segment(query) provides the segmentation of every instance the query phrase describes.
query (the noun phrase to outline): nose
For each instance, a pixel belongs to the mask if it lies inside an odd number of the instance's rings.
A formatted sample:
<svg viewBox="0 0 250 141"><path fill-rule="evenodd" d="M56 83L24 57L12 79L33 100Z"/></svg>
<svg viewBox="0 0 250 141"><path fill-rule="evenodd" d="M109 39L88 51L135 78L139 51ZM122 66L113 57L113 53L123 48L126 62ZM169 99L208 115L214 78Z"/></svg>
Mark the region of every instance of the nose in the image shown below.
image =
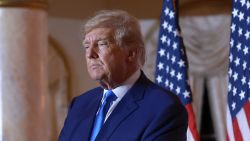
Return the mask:
<svg viewBox="0 0 250 141"><path fill-rule="evenodd" d="M98 58L98 52L96 47L92 44L86 49L86 54L85 54L87 58L91 59L92 58Z"/></svg>

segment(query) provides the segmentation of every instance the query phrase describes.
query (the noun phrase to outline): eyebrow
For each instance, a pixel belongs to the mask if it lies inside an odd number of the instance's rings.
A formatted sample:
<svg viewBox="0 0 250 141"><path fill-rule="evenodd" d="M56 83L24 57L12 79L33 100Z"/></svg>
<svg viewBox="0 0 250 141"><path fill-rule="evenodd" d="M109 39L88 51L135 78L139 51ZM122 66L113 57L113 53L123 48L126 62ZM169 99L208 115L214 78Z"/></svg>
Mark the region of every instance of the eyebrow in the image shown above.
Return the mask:
<svg viewBox="0 0 250 141"><path fill-rule="evenodd" d="M108 40L109 41L110 40L111 41L113 40L109 37L105 37L103 38L99 38L93 41L96 42L104 40ZM83 42L83 44L90 43L89 40L83 40L82 44Z"/></svg>

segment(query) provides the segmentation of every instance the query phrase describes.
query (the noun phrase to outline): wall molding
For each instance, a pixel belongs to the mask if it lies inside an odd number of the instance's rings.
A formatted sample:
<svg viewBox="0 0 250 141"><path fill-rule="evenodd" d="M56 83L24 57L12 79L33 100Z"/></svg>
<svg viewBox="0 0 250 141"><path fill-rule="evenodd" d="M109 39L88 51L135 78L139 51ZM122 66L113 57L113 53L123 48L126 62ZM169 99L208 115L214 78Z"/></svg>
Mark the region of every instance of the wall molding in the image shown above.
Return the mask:
<svg viewBox="0 0 250 141"><path fill-rule="evenodd" d="M0 0L0 7L19 7L34 8L44 9L47 10L48 8L48 1L46 0Z"/></svg>

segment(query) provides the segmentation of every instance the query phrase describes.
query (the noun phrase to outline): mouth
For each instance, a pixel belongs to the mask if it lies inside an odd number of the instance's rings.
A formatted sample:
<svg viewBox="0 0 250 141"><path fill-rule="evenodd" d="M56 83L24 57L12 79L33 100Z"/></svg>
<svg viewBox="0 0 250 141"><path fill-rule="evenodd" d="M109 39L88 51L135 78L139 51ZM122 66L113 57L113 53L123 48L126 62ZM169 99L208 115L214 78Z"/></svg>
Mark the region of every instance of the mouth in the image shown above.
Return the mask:
<svg viewBox="0 0 250 141"><path fill-rule="evenodd" d="M102 66L99 64L91 64L90 67L91 70L94 70L100 68Z"/></svg>

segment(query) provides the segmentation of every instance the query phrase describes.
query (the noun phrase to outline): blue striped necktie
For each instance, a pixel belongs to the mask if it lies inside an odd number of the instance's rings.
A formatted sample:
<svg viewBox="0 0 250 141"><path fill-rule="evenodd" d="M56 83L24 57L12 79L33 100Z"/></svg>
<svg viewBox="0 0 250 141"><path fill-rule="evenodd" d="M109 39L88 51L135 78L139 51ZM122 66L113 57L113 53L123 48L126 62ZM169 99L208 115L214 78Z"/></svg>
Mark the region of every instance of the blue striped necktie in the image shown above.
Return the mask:
<svg viewBox="0 0 250 141"><path fill-rule="evenodd" d="M89 141L94 141L100 130L104 122L104 120L110 106L111 106L111 102L115 100L117 98L115 94L111 91L113 90L109 90L105 93L104 98L104 99L102 103L96 116L94 125L92 131L91 140Z"/></svg>

